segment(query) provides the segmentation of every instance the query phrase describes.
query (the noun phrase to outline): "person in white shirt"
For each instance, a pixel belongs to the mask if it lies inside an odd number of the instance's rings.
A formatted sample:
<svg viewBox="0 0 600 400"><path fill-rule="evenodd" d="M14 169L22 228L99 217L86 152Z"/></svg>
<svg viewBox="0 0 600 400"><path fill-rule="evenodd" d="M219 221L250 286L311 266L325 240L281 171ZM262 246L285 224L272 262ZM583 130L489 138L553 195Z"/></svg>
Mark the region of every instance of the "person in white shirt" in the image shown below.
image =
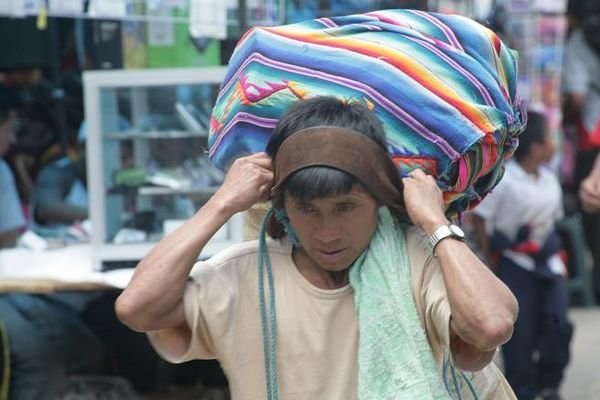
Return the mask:
<svg viewBox="0 0 600 400"><path fill-rule="evenodd" d="M569 361L569 345L572 334L572 326L567 317L568 301L565 266L559 254L561 246L554 224L563 216L562 191L558 179L553 172L542 165L552 159L554 152L553 141L543 114L529 111L526 130L521 134L514 158L507 163L505 174L501 182L474 210L474 225L480 245L497 274L513 292L519 302L519 313L512 338L502 346L506 377L520 400L546 399L551 400L560 399L558 391L566 367Z"/></svg>

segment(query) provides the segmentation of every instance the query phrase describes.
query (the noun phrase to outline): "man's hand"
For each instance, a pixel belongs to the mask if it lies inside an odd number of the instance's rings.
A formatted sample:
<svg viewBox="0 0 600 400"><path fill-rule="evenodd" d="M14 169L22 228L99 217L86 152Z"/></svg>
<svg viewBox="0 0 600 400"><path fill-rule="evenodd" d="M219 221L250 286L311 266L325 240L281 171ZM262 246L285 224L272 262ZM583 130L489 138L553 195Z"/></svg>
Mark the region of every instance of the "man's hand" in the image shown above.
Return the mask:
<svg viewBox="0 0 600 400"><path fill-rule="evenodd" d="M233 213L246 210L256 203L261 202L265 202L269 199L271 188L273 184L273 174L271 160L265 153L261 152L235 160L227 174L222 185L210 201L219 201Z"/></svg>
<svg viewBox="0 0 600 400"><path fill-rule="evenodd" d="M403 191L405 205L409 217L412 222L430 235L441 225L449 223L444 213L444 205L442 192L437 185L434 178L421 170L417 169L410 172L407 177L403 178L404 192Z"/></svg>
<svg viewBox="0 0 600 400"><path fill-rule="evenodd" d="M600 174L595 175L593 171L588 177L583 180L580 186L579 191L579 195L584 211L589 212L595 212L600 211Z"/></svg>

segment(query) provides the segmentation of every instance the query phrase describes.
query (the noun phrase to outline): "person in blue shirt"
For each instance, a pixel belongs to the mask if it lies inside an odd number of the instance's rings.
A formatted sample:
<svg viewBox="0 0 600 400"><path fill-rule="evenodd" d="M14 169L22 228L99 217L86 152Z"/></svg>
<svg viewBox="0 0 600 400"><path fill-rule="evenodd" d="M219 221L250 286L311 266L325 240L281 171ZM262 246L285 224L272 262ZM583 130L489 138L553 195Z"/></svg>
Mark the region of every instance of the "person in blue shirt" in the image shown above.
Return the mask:
<svg viewBox="0 0 600 400"><path fill-rule="evenodd" d="M16 114L14 108L14 103L13 96L8 88L2 87L0 90L0 189L0 228L0 248L13 247L16 243L22 229L25 225L25 220L17 190L13 173L7 163L2 158L8 151L15 139L15 128Z"/></svg>

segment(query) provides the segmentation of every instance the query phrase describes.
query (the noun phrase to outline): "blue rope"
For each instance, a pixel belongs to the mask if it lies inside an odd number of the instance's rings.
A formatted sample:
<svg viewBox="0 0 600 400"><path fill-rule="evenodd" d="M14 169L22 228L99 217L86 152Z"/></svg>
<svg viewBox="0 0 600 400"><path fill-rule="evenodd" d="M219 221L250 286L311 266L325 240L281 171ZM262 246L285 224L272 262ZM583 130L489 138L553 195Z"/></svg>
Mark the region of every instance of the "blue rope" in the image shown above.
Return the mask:
<svg viewBox="0 0 600 400"><path fill-rule="evenodd" d="M269 209L262 222L259 237L258 272L258 282L262 329L266 387L268 400L278 400L277 367L276 340L277 337L275 295L272 268L266 242L266 224L273 212L273 209ZM264 271L263 267L266 267L267 280L269 289L269 319L267 323L267 315L264 282Z"/></svg>
<svg viewBox="0 0 600 400"><path fill-rule="evenodd" d="M448 372L449 368L452 375L455 393L458 395L459 400L464 400L462 393L461 385L459 383L456 374L456 370L450 361L449 357L444 356L443 376L444 384L448 393L452 396L452 390L448 381ZM473 384L469 378L464 372L460 371L460 377L465 381L474 400L480 400L476 389Z"/></svg>
<svg viewBox="0 0 600 400"><path fill-rule="evenodd" d="M466 375L465 373L461 371L461 373L462 377L467 384L469 388L471 393L473 396L475 400L479 400L479 397L477 392L476 389L471 381Z"/></svg>
<svg viewBox="0 0 600 400"><path fill-rule="evenodd" d="M447 377L449 362L445 355L444 354L443 372L442 370L443 381L446 389L449 394L451 393L450 387L448 382Z"/></svg>
<svg viewBox="0 0 600 400"><path fill-rule="evenodd" d="M450 368L450 369L452 376L454 387L459 399L460 400L464 400L463 396L462 395L462 391L457 379L456 374L456 370L452 364Z"/></svg>
<svg viewBox="0 0 600 400"><path fill-rule="evenodd" d="M287 235L290 241L294 247L300 247L300 243L289 221L285 208L281 207L282 208L273 208L277 221L282 224Z"/></svg>

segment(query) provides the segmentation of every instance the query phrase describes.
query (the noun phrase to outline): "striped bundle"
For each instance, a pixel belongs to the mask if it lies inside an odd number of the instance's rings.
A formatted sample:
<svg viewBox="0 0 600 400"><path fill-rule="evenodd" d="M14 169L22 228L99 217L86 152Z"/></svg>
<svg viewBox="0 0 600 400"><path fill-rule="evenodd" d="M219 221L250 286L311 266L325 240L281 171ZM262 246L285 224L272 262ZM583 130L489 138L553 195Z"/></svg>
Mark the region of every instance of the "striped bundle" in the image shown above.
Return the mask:
<svg viewBox="0 0 600 400"><path fill-rule="evenodd" d="M402 177L414 168L421 168L435 177L444 194L449 213L459 212L473 207L499 182L503 171L503 162L514 150L527 116L516 90L516 60L514 54L491 30L466 17L411 10L386 10L340 17L321 18L291 25L252 28L239 42L233 54L211 118L209 139L210 157L218 167L226 170L236 157L264 150L273 128L288 106L301 99L322 95L333 95L345 101L359 101L372 109L384 124L388 137L390 154Z"/></svg>

